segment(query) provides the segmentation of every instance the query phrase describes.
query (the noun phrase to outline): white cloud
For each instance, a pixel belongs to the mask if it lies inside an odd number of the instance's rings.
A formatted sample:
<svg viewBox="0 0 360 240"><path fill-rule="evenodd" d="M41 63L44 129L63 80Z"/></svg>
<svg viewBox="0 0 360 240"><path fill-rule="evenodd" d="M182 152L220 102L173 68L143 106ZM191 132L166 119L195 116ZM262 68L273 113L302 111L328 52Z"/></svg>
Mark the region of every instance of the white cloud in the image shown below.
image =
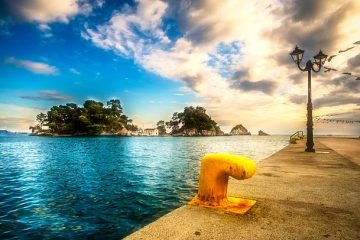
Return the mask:
<svg viewBox="0 0 360 240"><path fill-rule="evenodd" d="M42 23L38 25L38 28L42 31L47 32L45 31L50 31L51 29L49 25L44 23Z"/></svg>
<svg viewBox="0 0 360 240"><path fill-rule="evenodd" d="M95 2L96 6L101 8L101 6L102 8L105 3L105 0L95 0Z"/></svg>
<svg viewBox="0 0 360 240"><path fill-rule="evenodd" d="M72 97L50 90L42 90L44 91L40 91L35 94L29 95L21 95L20 98L32 100L37 101L57 101L62 100L60 101L70 100L71 98Z"/></svg>
<svg viewBox="0 0 360 240"><path fill-rule="evenodd" d="M77 69L73 68L69 68L69 71L74 74L76 75L80 75L81 74Z"/></svg>
<svg viewBox="0 0 360 240"><path fill-rule="evenodd" d="M50 0L52 1L44 0L34 0L30 1L22 1L18 4L14 5L18 13L24 18L29 21L33 21L43 23L59 21L60 22L68 22L70 17L74 16L80 12L80 6L76 0Z"/></svg>
<svg viewBox="0 0 360 240"><path fill-rule="evenodd" d="M155 46L160 47L169 42L169 40L161 28L163 16L168 5L161 1L139 1L136 11L132 10L129 6L125 6L123 10L114 14L107 24L97 26L95 30L87 26L85 32L82 32L82 36L86 39L91 39L95 45L105 49L111 49L124 56L138 58L143 54L151 51Z"/></svg>
<svg viewBox="0 0 360 240"><path fill-rule="evenodd" d="M58 70L55 66L52 66L46 63L38 62L27 60L25 60L17 59L13 57L9 57L5 59L5 63L13 65L17 67L22 68L37 74L50 75L57 75L59 71Z"/></svg>
<svg viewBox="0 0 360 240"><path fill-rule="evenodd" d="M80 14L84 15L88 15L92 12L94 8L103 7L104 1L102 0L22 0L18 1L8 1L9 9L15 15L27 21L32 22L36 22L42 24L56 22L62 22L67 23L73 17Z"/></svg>
<svg viewBox="0 0 360 240"><path fill-rule="evenodd" d="M307 74L300 75L299 69L290 61L289 53L297 43L306 48L306 58L315 55L320 48L330 54L359 40L360 32L358 24L360 17L357 13L360 9L360 3L354 0L345 2L340 0L313 6L312 12L307 12L312 2L295 0L247 1L230 0L226 1L188 1L179 8L169 7L167 3L160 1L139 1L135 9L128 7L117 13L105 24L94 27L87 26L83 36L99 47L133 59L144 68L172 80L181 81L199 97L204 100L200 104L206 107L214 118L224 126L230 126L242 122L251 129L266 124L276 129L282 129L288 125L289 132L305 125L305 115L304 106L290 102L294 95L302 95L306 93L306 81L298 81L296 85L290 77L296 74L305 79ZM326 86L324 79L329 77L321 73L313 75L313 90L315 99L325 97L332 91L343 86ZM172 42L165 33L164 17L176 15L183 35ZM344 54L334 59L331 63L346 68L348 55ZM247 72L240 78L233 77L239 70ZM358 93L351 93L350 97L359 97ZM177 13L165 12L170 9L172 11L182 11ZM327 109L315 109L317 113ZM355 105L347 105L346 108L351 108ZM334 106L333 111L340 107Z"/></svg>
<svg viewBox="0 0 360 240"><path fill-rule="evenodd" d="M42 32L42 36L46 38L54 37L53 36L53 35L51 31L51 27L47 24L43 23L39 23L41 24L38 24L38 29Z"/></svg>

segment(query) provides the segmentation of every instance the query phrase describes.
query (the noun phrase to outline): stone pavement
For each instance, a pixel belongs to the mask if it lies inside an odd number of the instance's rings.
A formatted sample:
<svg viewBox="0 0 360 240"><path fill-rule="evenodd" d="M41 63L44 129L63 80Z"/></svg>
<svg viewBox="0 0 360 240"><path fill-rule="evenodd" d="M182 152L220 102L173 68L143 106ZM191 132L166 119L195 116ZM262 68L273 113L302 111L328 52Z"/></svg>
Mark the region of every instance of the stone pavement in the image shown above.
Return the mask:
<svg viewBox="0 0 360 240"><path fill-rule="evenodd" d="M322 137L317 139L320 143L324 144L328 147L334 150L341 155L360 165L360 138L342 138L326 137Z"/></svg>
<svg viewBox="0 0 360 240"><path fill-rule="evenodd" d="M257 172L253 178L242 181L231 180L228 195L258 200L256 204L249 212L244 215L231 214L204 208L185 205L162 217L124 239L277 239L360 239L360 166L347 158L339 154L316 139L315 143L316 153L305 153L305 140L298 141L298 144L290 145L259 163ZM360 150L359 145L355 146Z"/></svg>

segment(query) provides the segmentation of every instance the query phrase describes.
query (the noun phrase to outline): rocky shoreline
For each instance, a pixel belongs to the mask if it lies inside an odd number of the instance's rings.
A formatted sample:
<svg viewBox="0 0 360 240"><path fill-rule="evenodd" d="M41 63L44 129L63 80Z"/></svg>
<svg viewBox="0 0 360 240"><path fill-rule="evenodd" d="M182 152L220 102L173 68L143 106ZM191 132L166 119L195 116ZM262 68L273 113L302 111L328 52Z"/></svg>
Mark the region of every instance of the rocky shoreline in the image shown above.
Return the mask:
<svg viewBox="0 0 360 240"><path fill-rule="evenodd" d="M47 131L41 132L34 132L28 135L33 136L56 137L98 137L102 136L121 137L125 137L148 136L171 137L197 137L220 136L233 136L252 135L241 123L233 127L230 133L224 133L221 129L202 130L198 130L194 128L186 129L176 133L170 134L169 133L163 134L144 134L144 131L132 131L125 129L123 129L115 133L107 132L103 132L99 134L88 134L84 133L66 134L61 134L46 132ZM260 130L258 133L259 136L268 136L268 134Z"/></svg>

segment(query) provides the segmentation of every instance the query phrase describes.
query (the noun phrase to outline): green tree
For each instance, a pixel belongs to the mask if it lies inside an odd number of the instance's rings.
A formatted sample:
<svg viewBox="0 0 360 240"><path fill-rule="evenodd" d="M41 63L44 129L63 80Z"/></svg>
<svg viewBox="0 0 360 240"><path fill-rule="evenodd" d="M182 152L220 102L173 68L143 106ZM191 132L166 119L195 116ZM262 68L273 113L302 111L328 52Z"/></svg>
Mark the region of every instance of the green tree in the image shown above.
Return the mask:
<svg viewBox="0 0 360 240"><path fill-rule="evenodd" d="M102 107L104 106L103 103L92 100L86 100L84 104L84 111L88 118L92 124L101 124L105 123L106 116L106 112L104 108Z"/></svg>
<svg viewBox="0 0 360 240"><path fill-rule="evenodd" d="M42 130L42 127L46 124L47 120L47 115L45 113L41 113L36 116L36 120L39 124L39 125Z"/></svg>
<svg viewBox="0 0 360 240"><path fill-rule="evenodd" d="M121 105L120 100L116 99L112 99L112 100L107 101L107 105L109 109L110 115L111 115L117 118L121 118L120 117L122 114L123 110Z"/></svg>
<svg viewBox="0 0 360 240"><path fill-rule="evenodd" d="M38 133L42 131L42 127L41 129L40 125L36 124L38 125L32 126L30 126L29 129L30 129L32 133Z"/></svg>
<svg viewBox="0 0 360 240"><path fill-rule="evenodd" d="M127 126L127 130L134 131L138 131L139 129L137 125L130 124Z"/></svg>
<svg viewBox="0 0 360 240"><path fill-rule="evenodd" d="M159 135L164 135L166 134L166 130L165 123L163 120L159 120L161 121L158 121L157 126L158 132L159 130Z"/></svg>
<svg viewBox="0 0 360 240"><path fill-rule="evenodd" d="M171 129L171 133L173 134L178 132L180 128L180 125L179 127L180 122L179 113L175 112L176 113L173 113L172 119L168 122L166 122L166 126Z"/></svg>
<svg viewBox="0 0 360 240"><path fill-rule="evenodd" d="M175 112L172 117L172 119L165 125L172 129L171 133L174 134L190 129L195 129L198 134L202 134L204 130L207 131L215 131L220 134L221 132L220 128L214 120L212 120L210 116L206 113L206 109L202 107L196 106L198 107L189 106L191 107L185 107L183 112Z"/></svg>

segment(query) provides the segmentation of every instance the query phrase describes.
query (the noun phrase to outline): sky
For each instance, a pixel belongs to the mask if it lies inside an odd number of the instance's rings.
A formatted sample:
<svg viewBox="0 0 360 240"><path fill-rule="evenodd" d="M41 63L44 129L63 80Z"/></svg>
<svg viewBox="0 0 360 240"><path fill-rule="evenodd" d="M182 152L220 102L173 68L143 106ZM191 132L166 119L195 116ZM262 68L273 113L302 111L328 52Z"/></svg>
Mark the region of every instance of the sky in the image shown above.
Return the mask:
<svg viewBox="0 0 360 240"><path fill-rule="evenodd" d="M318 73L312 73L312 93L314 116L327 119L360 120L360 81L356 79L360 74L360 0L270 0L266 1L212 0L137 0L133 1L89 0L0 0L0 128L16 131L28 131L28 127L35 124L35 115L46 111L53 106L73 102L81 105L87 98L103 102L115 98L120 99L125 113L140 127L154 127L158 120L168 121L174 112L183 110L185 106L203 106L226 133L237 124L242 124L255 135L259 129L271 134L289 134L306 128L307 73L299 70L289 55L296 45L305 50L302 66L321 50L333 58L324 65L338 71L328 71L324 68ZM314 121L314 134L360 134L359 122L345 124L333 122Z"/></svg>

